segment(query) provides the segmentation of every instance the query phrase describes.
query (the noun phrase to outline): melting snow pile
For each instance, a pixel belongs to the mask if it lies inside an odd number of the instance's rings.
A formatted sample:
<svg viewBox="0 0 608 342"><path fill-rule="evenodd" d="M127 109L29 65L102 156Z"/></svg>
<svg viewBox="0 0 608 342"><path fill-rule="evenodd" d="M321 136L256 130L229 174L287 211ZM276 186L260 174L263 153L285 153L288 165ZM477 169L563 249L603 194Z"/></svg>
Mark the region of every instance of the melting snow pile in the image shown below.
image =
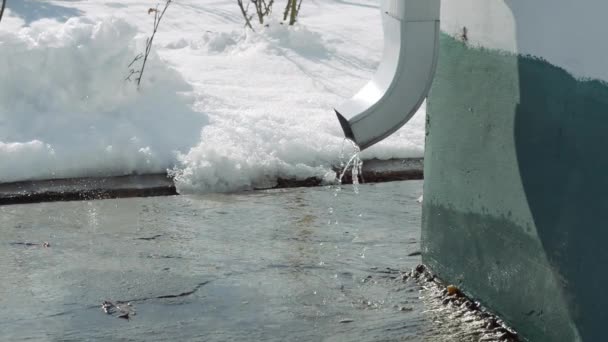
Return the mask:
<svg viewBox="0 0 608 342"><path fill-rule="evenodd" d="M0 76L0 182L34 179L118 175L169 171L175 179L180 192L234 191L272 185L278 177L293 178L321 177L339 162L344 136L332 108L352 95L369 79L377 66L382 48L380 16L376 5L357 6L340 2L310 3L303 10L299 24L292 28L272 20L268 27L254 32L244 30L238 7L233 1L225 0L209 5L196 0L181 0L170 7L162 23L139 92L134 83L125 81L129 63L143 49L151 24L146 5L131 0L123 4L84 0L76 2L49 2L46 6L70 9L66 13L80 15L66 21L61 18L34 20L26 23L9 7L0 29ZM424 117L422 112L391 138L361 153L361 159L422 156ZM43 5L27 0L28 9Z"/></svg>
<svg viewBox="0 0 608 342"><path fill-rule="evenodd" d="M190 101L182 93L191 89L180 75L166 66L154 54L150 60L141 93L137 91L134 83L126 82L127 66L137 53L142 50L141 40L135 40L136 29L122 20L111 19L95 22L73 17L64 24L45 23L22 29L16 32L0 32L0 60L6 65L0 69L0 183L26 179L51 178L154 172L163 172L174 164L178 150L185 151L197 141L205 119L205 115L191 110Z"/></svg>

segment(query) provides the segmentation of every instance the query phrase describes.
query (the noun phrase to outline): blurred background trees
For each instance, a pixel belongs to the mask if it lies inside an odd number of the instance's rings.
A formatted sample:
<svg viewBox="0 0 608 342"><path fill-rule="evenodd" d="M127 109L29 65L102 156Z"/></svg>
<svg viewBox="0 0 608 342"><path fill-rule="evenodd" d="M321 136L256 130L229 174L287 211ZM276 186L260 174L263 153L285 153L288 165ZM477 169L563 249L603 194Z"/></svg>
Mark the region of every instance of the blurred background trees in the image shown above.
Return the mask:
<svg viewBox="0 0 608 342"><path fill-rule="evenodd" d="M287 0L287 2L284 13L283 20L286 21L289 19L289 25L294 25L297 19L297 17L299 13L302 2L302 0Z"/></svg>
<svg viewBox="0 0 608 342"><path fill-rule="evenodd" d="M245 20L245 25L254 31L252 20L256 19L260 25L267 25L265 22L266 18L272 14L272 9L274 4L274 0L237 0L237 3ZM286 22L290 25L295 25L303 0L287 0L283 14L283 22Z"/></svg>

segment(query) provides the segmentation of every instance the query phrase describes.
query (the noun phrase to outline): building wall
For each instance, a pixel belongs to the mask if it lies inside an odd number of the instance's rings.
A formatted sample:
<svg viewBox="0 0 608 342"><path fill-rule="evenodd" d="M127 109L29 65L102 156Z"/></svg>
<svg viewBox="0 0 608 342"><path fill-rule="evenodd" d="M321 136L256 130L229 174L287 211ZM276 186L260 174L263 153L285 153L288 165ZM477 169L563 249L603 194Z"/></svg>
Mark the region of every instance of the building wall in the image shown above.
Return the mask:
<svg viewBox="0 0 608 342"><path fill-rule="evenodd" d="M600 60L608 60L608 44L597 43L601 34L596 19L607 13L608 5L595 0L578 1L576 5L566 1L488 0L447 0L442 3L442 34L438 70L428 99L423 222L423 260L445 280L456 285L500 314L524 336L533 341L603 341L603 307L608 306L608 300L597 295L608 276L604 269L608 259L605 243L608 239L608 175L608 155L604 150L608 125L608 86L602 80L608 79L608 70ZM564 31L568 20L577 31ZM467 27L466 39L463 38L463 27Z"/></svg>

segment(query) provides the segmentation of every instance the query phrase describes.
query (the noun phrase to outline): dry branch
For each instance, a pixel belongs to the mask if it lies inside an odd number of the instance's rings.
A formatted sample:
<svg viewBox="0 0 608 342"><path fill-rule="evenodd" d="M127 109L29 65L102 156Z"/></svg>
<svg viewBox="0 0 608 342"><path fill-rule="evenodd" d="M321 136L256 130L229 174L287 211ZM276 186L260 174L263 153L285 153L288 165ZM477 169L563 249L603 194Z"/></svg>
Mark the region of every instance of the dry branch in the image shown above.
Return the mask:
<svg viewBox="0 0 608 342"><path fill-rule="evenodd" d="M152 32L151 36L146 39L146 45L144 53L141 53L134 57L134 58L128 66L129 72L125 79L125 80L132 81L132 77L136 76L135 80L139 89L144 72L147 60L152 48L153 40L158 29L161 21L167 9L173 0L166 0L163 10L159 12L159 5L157 4L155 8L148 8L148 14L154 13L154 19ZM133 66L137 61L141 60L143 59L141 67L138 71Z"/></svg>
<svg viewBox="0 0 608 342"><path fill-rule="evenodd" d="M287 21L289 17L289 25L294 25L297 20L303 0L288 0L283 14L283 21Z"/></svg>
<svg viewBox="0 0 608 342"><path fill-rule="evenodd" d="M245 26L246 26L255 31L252 26L251 21L254 15L257 15L258 21L262 26L264 23L264 18L268 16L272 13L272 7L274 3L274 0L248 0L246 8L242 0L237 0L237 3L246 22ZM255 10L255 14L249 14L249 5L253 3Z"/></svg>
<svg viewBox="0 0 608 342"><path fill-rule="evenodd" d="M246 8L244 7L243 2L242 0L237 0L237 2L240 8L242 14L246 22L246 26L255 31L252 26L250 21L251 21L252 18L253 17L248 15L249 3L248 3Z"/></svg>
<svg viewBox="0 0 608 342"><path fill-rule="evenodd" d="M6 5L7 0L2 0L2 4L0 8L0 20L1 22L2 18Z"/></svg>

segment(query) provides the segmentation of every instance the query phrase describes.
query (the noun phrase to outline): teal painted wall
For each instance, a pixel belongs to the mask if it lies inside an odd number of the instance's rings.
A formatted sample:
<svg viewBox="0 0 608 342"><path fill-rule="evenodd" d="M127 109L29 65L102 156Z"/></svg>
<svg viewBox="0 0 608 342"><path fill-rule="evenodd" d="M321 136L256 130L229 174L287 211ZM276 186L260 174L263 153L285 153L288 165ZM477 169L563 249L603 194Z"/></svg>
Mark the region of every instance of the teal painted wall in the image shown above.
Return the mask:
<svg viewBox="0 0 608 342"><path fill-rule="evenodd" d="M577 80L563 70L538 59L469 46L443 34L437 73L428 101L423 220L423 259L441 278L456 284L500 314L524 336L533 341L600 341L605 339L603 311L608 305L608 299L602 295L602 287L608 279L608 181L608 154L604 150L608 137L608 85L598 81Z"/></svg>

